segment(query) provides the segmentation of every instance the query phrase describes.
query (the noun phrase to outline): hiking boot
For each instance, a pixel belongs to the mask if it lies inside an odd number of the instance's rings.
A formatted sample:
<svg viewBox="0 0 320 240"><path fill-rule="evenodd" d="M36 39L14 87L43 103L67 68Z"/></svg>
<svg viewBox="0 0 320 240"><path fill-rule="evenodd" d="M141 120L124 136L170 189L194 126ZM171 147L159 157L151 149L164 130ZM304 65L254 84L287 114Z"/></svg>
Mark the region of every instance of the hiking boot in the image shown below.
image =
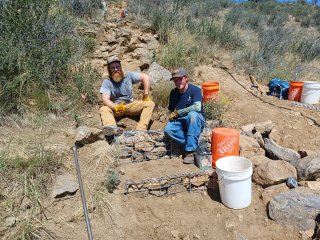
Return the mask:
<svg viewBox="0 0 320 240"><path fill-rule="evenodd" d="M108 136L119 135L123 133L123 129L119 127L115 126L104 126L102 129L102 133L106 136Z"/></svg>
<svg viewBox="0 0 320 240"><path fill-rule="evenodd" d="M183 159L183 163L186 164L193 164L194 162L194 152L186 152Z"/></svg>

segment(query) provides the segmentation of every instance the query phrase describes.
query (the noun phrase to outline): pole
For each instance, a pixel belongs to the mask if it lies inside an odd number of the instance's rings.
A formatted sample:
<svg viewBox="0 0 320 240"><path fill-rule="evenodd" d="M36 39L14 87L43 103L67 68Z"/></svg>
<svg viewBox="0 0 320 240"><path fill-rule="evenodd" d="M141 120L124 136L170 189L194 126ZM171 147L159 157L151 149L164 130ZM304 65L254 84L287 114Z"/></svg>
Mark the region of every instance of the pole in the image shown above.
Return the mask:
<svg viewBox="0 0 320 240"><path fill-rule="evenodd" d="M83 186L82 181L81 175L80 168L78 160L77 151L77 147L76 145L72 147L72 149L74 154L74 158L76 167L78 180L81 196L82 203L83 209L84 214L85 218L86 225L88 237L89 240L93 240L91 228L90 221L88 215L87 207L86 202Z"/></svg>

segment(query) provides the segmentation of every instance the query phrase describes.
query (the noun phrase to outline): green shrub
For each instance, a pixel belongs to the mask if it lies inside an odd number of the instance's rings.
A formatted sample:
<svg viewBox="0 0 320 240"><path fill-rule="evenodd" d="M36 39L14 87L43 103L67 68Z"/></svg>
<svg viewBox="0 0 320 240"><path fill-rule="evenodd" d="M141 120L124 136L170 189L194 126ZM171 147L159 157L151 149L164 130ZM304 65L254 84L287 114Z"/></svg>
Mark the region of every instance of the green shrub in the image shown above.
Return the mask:
<svg viewBox="0 0 320 240"><path fill-rule="evenodd" d="M83 39L86 51L88 52L86 53L92 53L94 51L96 43L96 39L90 36L84 36Z"/></svg>
<svg viewBox="0 0 320 240"><path fill-rule="evenodd" d="M78 99L82 97L83 98L85 97L86 102L90 103L95 104L98 102L97 89L94 88L94 83L98 81L97 80L101 79L101 75L89 64L81 64L80 66L79 64L77 71L73 74L72 78L77 88L78 92Z"/></svg>
<svg viewBox="0 0 320 240"><path fill-rule="evenodd" d="M59 1L63 8L68 9L68 10L73 16L82 17L93 17L102 6L101 5L101 1L99 0L59 0Z"/></svg>
<svg viewBox="0 0 320 240"><path fill-rule="evenodd" d="M171 80L170 82L161 81L156 84L152 90L152 97L153 101L157 104L155 105L165 108L168 106L169 102L169 98L171 90L174 88L174 85Z"/></svg>
<svg viewBox="0 0 320 240"><path fill-rule="evenodd" d="M267 22L269 26L277 27L282 26L289 20L289 18L288 14L282 11L276 11L278 12L271 13L268 19L268 22Z"/></svg>
<svg viewBox="0 0 320 240"><path fill-rule="evenodd" d="M106 178L105 185L107 188L108 192L112 193L117 187L120 183L120 179L119 175L116 170L112 169L109 169L107 172Z"/></svg>
<svg viewBox="0 0 320 240"><path fill-rule="evenodd" d="M227 49L234 49L238 47L242 46L242 42L240 38L237 33L233 31L233 30L228 24L224 24L222 27L218 26L215 22L203 20L199 24L196 29L199 33L199 35L204 37L211 43L217 44Z"/></svg>
<svg viewBox="0 0 320 240"><path fill-rule="evenodd" d="M231 101L230 99L221 93L220 93L216 96L218 97L213 98L206 102L202 104L206 115L206 119L209 120L220 120L229 107L230 107Z"/></svg>
<svg viewBox="0 0 320 240"><path fill-rule="evenodd" d="M294 47L294 52L298 54L302 61L311 61L315 59L320 59L320 41L319 37L315 36L313 37L308 37L310 38L305 37L301 38L296 44L295 49Z"/></svg>
<svg viewBox="0 0 320 240"><path fill-rule="evenodd" d="M61 11L51 12L53 1L49 0L18 0L16 1L7 1L0 5L0 20L1 24L0 47L0 110L3 112L14 110L18 110L26 99L41 96L45 96L45 92L52 87L63 83L67 76L68 68L74 53L77 51L75 42L76 38L73 33L73 24L70 18Z"/></svg>

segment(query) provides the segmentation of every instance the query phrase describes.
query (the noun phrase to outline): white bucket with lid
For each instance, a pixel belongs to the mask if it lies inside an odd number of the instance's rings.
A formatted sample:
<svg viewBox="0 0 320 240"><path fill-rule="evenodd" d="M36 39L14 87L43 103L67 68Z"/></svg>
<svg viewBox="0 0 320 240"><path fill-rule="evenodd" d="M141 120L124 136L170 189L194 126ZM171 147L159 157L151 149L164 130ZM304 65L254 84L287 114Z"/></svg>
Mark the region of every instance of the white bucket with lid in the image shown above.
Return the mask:
<svg viewBox="0 0 320 240"><path fill-rule="evenodd" d="M302 103L311 104L315 104L319 103L320 99L320 82L306 81L305 81L303 85L302 93L301 97L301 101Z"/></svg>
<svg viewBox="0 0 320 240"><path fill-rule="evenodd" d="M238 209L244 208L249 206L251 202L251 196L252 192L251 185L251 177L253 172L252 167L251 161L243 157L235 156L228 156L218 159L216 162L216 171L218 176L219 186L220 195L222 203L229 208Z"/></svg>

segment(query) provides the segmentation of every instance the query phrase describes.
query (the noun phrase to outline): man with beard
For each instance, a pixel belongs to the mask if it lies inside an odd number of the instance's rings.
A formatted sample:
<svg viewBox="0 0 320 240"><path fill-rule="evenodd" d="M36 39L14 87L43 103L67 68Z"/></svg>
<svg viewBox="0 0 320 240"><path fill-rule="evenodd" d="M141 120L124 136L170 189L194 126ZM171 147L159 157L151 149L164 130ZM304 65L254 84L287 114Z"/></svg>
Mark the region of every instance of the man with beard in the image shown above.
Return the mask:
<svg viewBox="0 0 320 240"><path fill-rule="evenodd" d="M171 112L169 119L164 131L166 135L175 141L183 145L185 149L185 153L183 157L183 163L187 164L194 163L194 151L198 148L199 142L199 137L205 125L205 115L202 103L202 93L200 88L189 83L189 78L184 68L178 68L173 71L171 81L172 79L176 87L170 92L169 107L168 107Z"/></svg>
<svg viewBox="0 0 320 240"><path fill-rule="evenodd" d="M109 79L104 80L100 89L100 93L102 94L102 99L104 106L100 107L100 111L103 127L103 132L106 136L110 136L121 133L124 129L117 127L115 117L126 116L135 116L140 115L140 120L135 130L147 130L155 104L154 103L149 96L150 86L150 81L149 76L143 73L133 72L124 73L122 69L120 59L116 56L112 56L107 60ZM143 85L143 97L142 101L133 101L132 85L141 82Z"/></svg>

